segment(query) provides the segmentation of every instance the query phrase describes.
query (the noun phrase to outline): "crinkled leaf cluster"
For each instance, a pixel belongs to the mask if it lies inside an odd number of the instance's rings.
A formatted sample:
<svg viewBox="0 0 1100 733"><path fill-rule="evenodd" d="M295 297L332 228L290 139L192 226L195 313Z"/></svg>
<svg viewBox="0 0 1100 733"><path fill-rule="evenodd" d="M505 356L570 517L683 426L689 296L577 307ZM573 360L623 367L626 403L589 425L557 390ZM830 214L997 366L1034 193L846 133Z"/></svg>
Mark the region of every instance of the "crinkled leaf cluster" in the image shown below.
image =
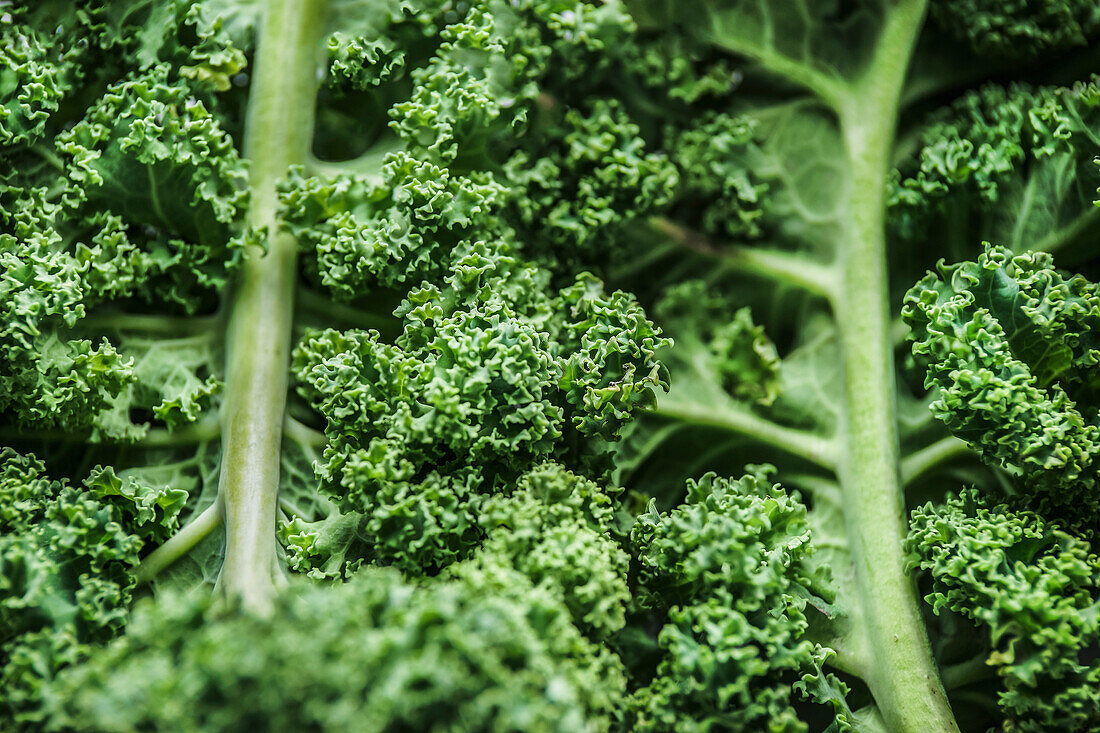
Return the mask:
<svg viewBox="0 0 1100 733"><path fill-rule="evenodd" d="M399 3L381 4L359 35L346 30L329 38L329 84L333 128L364 152L358 157L323 164L315 175L294 174L282 187L281 204L285 226L297 236L316 279L337 297L350 300L374 289L409 285L447 272L452 251L460 244L497 238L521 244L520 250L559 269L574 270L587 261L606 259L613 233L667 204L679 178L668 158L649 147L625 106L591 95L596 83L634 62L633 23L618 4L581 4L550 1L520 4L488 0L453 7L446 3L403 12ZM354 115L361 108L390 116L389 128L352 133Z"/></svg>
<svg viewBox="0 0 1100 733"><path fill-rule="evenodd" d="M431 572L467 554L482 535L484 498L509 486L523 471L549 458L586 470L597 470L605 442L614 438L634 411L652 404L657 390L666 386L666 373L655 353L667 343L631 297L621 292L606 294L598 280L586 274L553 296L548 292L547 273L481 243L463 251L442 288L428 282L411 292L396 313L405 326L400 337L390 345L375 331L327 331L306 335L294 353L294 368L303 394L326 419L329 441L318 469L326 490L344 509L364 513L366 524L359 532L371 538L373 560L396 564L413 573Z"/></svg>
<svg viewBox="0 0 1100 733"><path fill-rule="evenodd" d="M534 586L545 589L563 600L578 627L597 640L603 641L623 628L625 608L630 599L627 578L629 558L614 536L617 491L603 488L552 463L536 467L524 475L510 493L494 495L484 502L481 521L488 535L475 558L475 565L512 567L522 573Z"/></svg>
<svg viewBox="0 0 1100 733"><path fill-rule="evenodd" d="M934 0L931 5L932 14L947 31L968 41L976 52L998 56L1025 57L1086 44L1100 32L1100 10L1091 0Z"/></svg>
<svg viewBox="0 0 1100 733"><path fill-rule="evenodd" d="M639 603L668 614L659 636L661 654L653 681L635 692L630 703L634 730L670 730L701 731L721 728L745 730L806 731L808 725L800 719L792 703L800 694L843 707L844 686L820 670L830 652L806 638L808 602L827 581L806 563L812 551L805 507L797 496L770 482L770 466L735 481L707 474L698 481L688 481L685 502L668 512L659 512L653 503L630 532L638 563Z"/></svg>
<svg viewBox="0 0 1100 733"><path fill-rule="evenodd" d="M980 626L991 647L984 664L996 671L1003 684L997 699L1006 717L1005 731L1088 731L1100 724L1100 703L1096 695L1100 674L1096 651L1100 646L1100 560L1087 542L1038 515L989 500L974 490L966 490L937 507L929 504L914 511L907 545L910 566L925 571L932 579L932 592L925 598L937 614L944 608L961 613Z"/></svg>
<svg viewBox="0 0 1100 733"><path fill-rule="evenodd" d="M127 609L135 583L132 573L143 549L163 541L177 528L176 518L187 495L177 489L152 487L131 476L117 474L112 468L96 466L80 486L48 479L39 460L5 448L0 449L0 681L4 689L0 718L24 727L39 723L42 691L60 669L82 660L93 646L117 635L127 622Z"/></svg>
<svg viewBox="0 0 1100 733"><path fill-rule="evenodd" d="M750 116L737 116L709 111L689 126L670 126L666 133L673 160L680 169L681 182L672 211L679 216L698 220L703 231L738 241L756 240L762 238L765 212L769 203L769 184L758 172L755 158L757 122Z"/></svg>
<svg viewBox="0 0 1100 733"><path fill-rule="evenodd" d="M1058 511L1090 532L1096 513L1097 466L1094 462L1100 451L1099 393L1100 377L1100 290L1081 275L1070 275L1055 269L1052 256L1044 253L1013 254L1001 247L989 247L973 262L939 266L909 291L903 311L916 357L927 366L926 385L935 389L934 413L953 433L973 446L986 461L1007 470L1031 505L1045 512Z"/></svg>
<svg viewBox="0 0 1100 733"><path fill-rule="evenodd" d="M449 729L580 731L606 730L609 724L604 707L615 686L614 672L572 625L569 613L554 597L531 585L522 574L500 570L491 575L472 569L460 579L412 585L393 569L366 569L347 584L312 586L296 582L267 619L246 614L218 620L208 618L209 597L172 597L136 608L127 634L63 676L48 694L57 724L101 730L238 730L258 726L278 730L372 731Z"/></svg>
<svg viewBox="0 0 1100 733"><path fill-rule="evenodd" d="M25 428L89 433L96 438L129 439L142 436L148 425L130 420L129 411L151 412L173 427L193 420L217 388L210 370L186 387L172 381L161 388L135 370L143 350L130 354L121 341L83 322L97 309L158 306L189 313L210 309L236 263L247 232L241 221L249 200L246 169L217 113L213 64L228 72L244 63L239 51L190 25L199 21L176 4L82 2L69 15L52 3L10 9L0 22L1 47L8 56L0 96L0 309L0 410ZM192 38L187 67L183 64L177 31Z"/></svg>
<svg viewBox="0 0 1100 733"><path fill-rule="evenodd" d="M1096 133L1100 128L1100 92L1095 79L1069 87L1036 87L1022 83L983 86L962 95L948 107L933 113L919 128L917 150L899 169L890 191L890 223L895 232L907 240L923 238L939 216L949 222L945 237L966 238L969 246L986 239L1018 250L1057 246L1074 231L1076 222L1093 210L1092 204L1100 179L1094 163Z"/></svg>

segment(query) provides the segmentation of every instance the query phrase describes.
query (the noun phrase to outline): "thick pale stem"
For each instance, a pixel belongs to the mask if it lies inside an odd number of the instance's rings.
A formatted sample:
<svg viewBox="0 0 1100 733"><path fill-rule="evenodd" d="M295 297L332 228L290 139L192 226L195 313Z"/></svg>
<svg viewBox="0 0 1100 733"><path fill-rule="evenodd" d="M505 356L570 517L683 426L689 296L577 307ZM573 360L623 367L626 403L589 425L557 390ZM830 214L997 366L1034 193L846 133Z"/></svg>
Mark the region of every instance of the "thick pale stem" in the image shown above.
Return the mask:
<svg viewBox="0 0 1100 733"><path fill-rule="evenodd" d="M324 0L268 0L259 38L245 134L245 152L251 163L252 204L249 223L267 230L267 252L254 249L248 253L229 305L226 400L223 410L223 455L219 491L224 507L227 551L218 584L225 597L249 611L267 613L282 577L276 557L275 534L282 430L286 396L296 271L296 242L288 234L278 232L276 182L291 165L306 162L312 133Z"/></svg>
<svg viewBox="0 0 1100 733"><path fill-rule="evenodd" d="M853 176L847 234L840 250L843 295L834 302L843 353L846 430L839 470L844 501L844 510L871 659L866 680L888 729L896 733L957 733L958 729L935 666L912 579L905 569L903 551L905 523L896 416L896 387L889 312L884 221L886 183L900 97L913 46L926 9L926 0L901 0L894 5L868 74L855 84L840 115Z"/></svg>

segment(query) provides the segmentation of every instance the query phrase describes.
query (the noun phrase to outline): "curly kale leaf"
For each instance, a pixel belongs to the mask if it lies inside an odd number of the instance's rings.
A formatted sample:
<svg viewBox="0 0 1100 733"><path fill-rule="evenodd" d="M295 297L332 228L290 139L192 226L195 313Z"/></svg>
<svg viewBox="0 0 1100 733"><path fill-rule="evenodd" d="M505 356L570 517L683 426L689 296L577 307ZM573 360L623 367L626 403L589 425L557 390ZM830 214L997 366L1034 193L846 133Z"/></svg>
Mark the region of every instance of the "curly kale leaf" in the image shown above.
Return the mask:
<svg viewBox="0 0 1100 733"><path fill-rule="evenodd" d="M582 731L608 730L607 709L622 683L609 658L579 634L561 603L514 572L499 570L493 576L472 568L462 578L414 586L390 569L367 569L340 586L296 586L282 596L271 616L234 615L225 619L208 618L209 599L173 597L138 607L125 635L58 680L48 693L55 722L106 731L145 729L231 730L255 726L280 730L358 730L367 731L444 729Z"/></svg>
<svg viewBox="0 0 1100 733"><path fill-rule="evenodd" d="M1028 57L1069 47L1086 45L1100 30L1100 10L1092 0L936 0L931 4L932 15L945 30L969 42L976 52L995 56Z"/></svg>
<svg viewBox="0 0 1100 733"><path fill-rule="evenodd" d="M169 81L169 66L157 65L112 85L64 131L48 130L7 137L12 165L0 168L0 348L5 358L0 370L0 408L26 428L89 433L97 438L132 439L142 436L147 426L133 424L128 413L133 409L149 410L172 427L195 421L217 386L213 375L150 374L147 347L130 353L121 339L108 340L101 329L85 326L85 318L108 304L136 300L172 304L190 312L212 307L215 293L224 287L249 236L241 222L249 199L245 165L218 119L183 81ZM27 70L19 66L12 71L18 80Z"/></svg>
<svg viewBox="0 0 1100 733"><path fill-rule="evenodd" d="M453 248L477 240L502 239L566 276L615 256L617 231L666 206L676 182L676 170L633 119L629 106L614 99L593 103L595 89L603 80L616 84L630 55L638 51L633 23L618 4L561 3L556 0L519 4L488 0L456 6L442 4L401 13L397 3L379 6L368 22L371 31L341 31L329 38L329 72L319 115L327 131L307 176L295 174L282 186L281 217L300 242L317 279L341 299L352 299L372 289L401 286L443 273ZM381 112L390 116L389 131L371 123Z"/></svg>
<svg viewBox="0 0 1100 733"><path fill-rule="evenodd" d="M738 241L759 240L763 234L763 219L768 200L769 186L755 171L753 156L757 122L751 117L708 112L689 126L670 127L668 134L672 151L671 157L680 170L681 184L672 213L677 216L696 218L700 221L704 232Z"/></svg>
<svg viewBox="0 0 1100 733"><path fill-rule="evenodd" d="M830 652L807 639L807 602L829 578L807 565L812 549L806 510L798 497L769 482L770 466L735 481L708 474L698 481L688 481L686 502L668 512L659 512L653 502L630 532L638 563L639 604L668 614L658 637L661 654L653 681L635 692L629 702L635 730L668 730L702 731L720 728L808 731L791 702L802 695L844 709L844 685L820 669Z"/></svg>
<svg viewBox="0 0 1100 733"><path fill-rule="evenodd" d="M567 109L559 122L541 125L536 136L529 136L525 143L504 165L505 179L511 187L508 218L531 255L551 262L592 260L594 253L611 251L616 233L644 212L660 211L669 203L678 180L675 168L663 154L649 151L639 129L617 103L601 100L592 103L589 109Z"/></svg>
<svg viewBox="0 0 1100 733"><path fill-rule="evenodd" d="M394 344L384 342L377 332L329 330L306 335L294 353L294 367L302 393L327 420L329 442L319 469L325 489L346 510L366 513L377 559L398 564L412 573L430 572L464 556L478 542L481 501L542 461L556 459L583 470L594 470L606 447L636 410L652 404L655 390L666 387L666 374L655 353L666 343L635 301L624 293L605 294L599 281L586 275L554 296L548 292L546 272L479 244L458 257L443 289L428 283L413 291L395 313L404 320L404 331Z"/></svg>
<svg viewBox="0 0 1100 733"><path fill-rule="evenodd" d="M0 22L0 68L4 69L0 77L0 147L35 141L43 135L48 119L56 112L70 87L65 60L35 29Z"/></svg>
<svg viewBox="0 0 1100 733"><path fill-rule="evenodd" d="M1100 724L1100 705L1094 693L1100 681L1100 669L1095 652L1100 646L1100 561L1088 543L1035 514L992 503L971 489L938 506L928 504L913 512L907 546L910 568L919 568L932 578L932 592L925 598L937 614L944 608L963 614L981 628L991 644L985 663L1001 680L998 703L1005 717L1005 731L1088 731Z"/></svg>
<svg viewBox="0 0 1100 733"><path fill-rule="evenodd" d="M601 641L624 627L624 608L630 597L626 579L629 558L614 538L616 490L608 490L553 463L547 463L534 468L520 478L513 490L486 498L480 520L488 535L474 562L480 566L502 565L518 570L537 587L545 589L562 599L573 615L576 625Z"/></svg>
<svg viewBox="0 0 1100 733"><path fill-rule="evenodd" d="M40 721L42 691L58 671L83 659L94 645L109 640L124 628L135 583L132 572L143 549L166 539L177 527L176 518L187 495L178 489L153 487L129 475L118 475L112 468L96 467L80 487L48 479L39 460L0 447L0 679L5 691L0 707L0 720L28 727Z"/></svg>
<svg viewBox="0 0 1100 733"><path fill-rule="evenodd" d="M169 67L159 66L110 88L77 125L57 137L57 147L67 171L68 185L61 198L69 211L108 210L124 219L129 226L142 227L150 241L146 245L155 268L165 282L156 277L148 288L150 298L174 299L189 310L197 310L203 292L224 287L227 274L239 256L239 221L249 201L246 166L217 120L185 84L168 82Z"/></svg>
<svg viewBox="0 0 1100 733"><path fill-rule="evenodd" d="M1015 255L1000 247L990 247L973 262L939 266L907 293L903 311L916 357L927 366L926 385L937 390L932 412L957 436L971 444L987 462L1004 468L1017 479L1018 489L1042 511L1059 510L1087 524L1095 514L1096 458L1100 451L1100 341L1100 290L1080 275L1069 275L1054 269L1052 256L1042 253Z"/></svg>
<svg viewBox="0 0 1100 733"><path fill-rule="evenodd" d="M146 70L159 62L170 62L180 74L205 91L224 91L230 87L230 79L246 66L245 52L250 44L238 33L228 33L223 30L218 6L221 0L208 0L198 3L188 0L165 0L161 2L146 0L74 0L70 2L17 0L5 6L5 15L24 30L33 29L52 37L50 46L70 63L69 70L75 80L95 85L103 78L117 78L132 70Z"/></svg>
<svg viewBox="0 0 1100 733"><path fill-rule="evenodd" d="M677 334L676 343L681 354L692 354L691 359L708 367L707 372L715 378L715 385L736 400L769 407L781 393L781 362L775 345L765 333L763 327L755 323L750 306L731 311L727 300L703 280L685 280L667 289L657 305L657 313L663 325Z"/></svg>
<svg viewBox="0 0 1100 733"><path fill-rule="evenodd" d="M281 186L280 197L284 225L295 234L301 248L315 255L310 264L321 284L341 300L352 300L375 289L403 286L443 274L453 249L475 237L484 238L503 235L499 214L505 189L488 174L455 175L445 168L400 152L389 157L382 168L382 181L378 184L358 176L342 175L330 178L305 177L296 169Z"/></svg>
<svg viewBox="0 0 1100 733"><path fill-rule="evenodd" d="M1099 120L1100 90L1095 79L1069 87L1034 87L1020 83L1003 86L991 85L967 92L947 108L934 112L917 134L917 151L901 165L890 190L890 225L903 239L929 240L938 236L970 248L980 240L996 241L1016 251L1039 249L1051 251L1067 246L1082 235L1095 217L1093 202L1100 179L1094 161Z"/></svg>

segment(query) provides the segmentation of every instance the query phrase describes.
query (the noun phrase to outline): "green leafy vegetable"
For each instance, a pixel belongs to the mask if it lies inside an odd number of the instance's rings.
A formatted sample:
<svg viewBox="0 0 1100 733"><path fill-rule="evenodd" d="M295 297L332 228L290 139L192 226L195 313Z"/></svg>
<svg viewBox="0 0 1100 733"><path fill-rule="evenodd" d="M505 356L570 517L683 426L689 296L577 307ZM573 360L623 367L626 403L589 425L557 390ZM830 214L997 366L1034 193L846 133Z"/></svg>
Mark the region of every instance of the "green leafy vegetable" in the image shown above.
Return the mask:
<svg viewBox="0 0 1100 733"><path fill-rule="evenodd" d="M88 656L93 645L111 638L126 624L126 609L135 587L134 571L143 548L163 541L177 529L177 516L186 494L175 489L150 487L132 476L119 476L110 468L96 466L80 487L46 479L41 462L3 447L0 451L0 618L0 677L6 690L0 714L25 726L41 722L41 698L54 672Z"/></svg>
<svg viewBox="0 0 1100 733"><path fill-rule="evenodd" d="M1080 275L1068 276L1055 270L1049 253L1014 255L1001 248L989 248L976 261L941 267L939 274L930 274L909 292L904 313L911 326L914 354L928 362L927 383L940 395L931 408L953 433L975 447L985 460L1007 469L1042 512L1060 511L1090 525L1097 473L1093 463L1100 434L1096 387L1100 384L1100 348L1095 335L1100 324L1100 291Z"/></svg>
<svg viewBox="0 0 1100 733"><path fill-rule="evenodd" d="M805 610L817 583L828 584L827 572L807 566L811 535L799 498L768 482L768 466L735 482L709 474L687 484L685 503L668 513L659 513L653 504L632 529L631 539L640 563L640 605L667 613L667 620L657 637L663 654L653 681L636 692L630 704L635 730L708 730L716 725L745 730L764 725L781 730L807 730L791 705L795 689L814 697L805 683L818 674L829 652L808 640ZM844 684L834 679L822 679L828 685L835 685L836 697L817 700L844 706ZM844 714L837 722L848 723Z"/></svg>
<svg viewBox="0 0 1100 733"><path fill-rule="evenodd" d="M948 30L966 39L979 53L1002 54L1031 54L1067 46L1086 44L1100 29L1100 12L1093 3L1084 0L1011 0L1005 3L994 0L935 0L932 5L934 17Z"/></svg>
<svg viewBox="0 0 1100 733"><path fill-rule="evenodd" d="M1100 561L1088 543L1034 514L991 503L974 492L964 492L939 507L928 505L914 512L909 540L912 564L930 573L933 591L926 599L937 613L944 607L968 617L981 627L988 647L983 664L1004 681L997 700L1006 717L1005 729L1025 731L1086 730L1094 726L1100 718L1095 692L1100 676L1094 650L1099 642L1096 598Z"/></svg>
<svg viewBox="0 0 1100 733"><path fill-rule="evenodd" d="M1100 432L1100 299L1096 284L1100 140L1096 3L1064 0L0 0L0 729L35 731L439 730L564 731L1092 731L1099 726L1096 455Z"/></svg>
<svg viewBox="0 0 1100 733"><path fill-rule="evenodd" d="M366 569L346 585L334 588L315 587L285 594L269 617L240 616L213 624L205 621L208 601L174 597L169 607L138 606L127 635L103 650L90 664L71 669L52 692L58 724L107 731L134 729L229 730L261 723L274 729L335 730L348 727L372 731L458 727L477 729L580 731L601 729L599 707L611 683L591 644L580 638L561 605L516 574L486 578L473 573L469 579L419 588L406 583L394 570Z"/></svg>

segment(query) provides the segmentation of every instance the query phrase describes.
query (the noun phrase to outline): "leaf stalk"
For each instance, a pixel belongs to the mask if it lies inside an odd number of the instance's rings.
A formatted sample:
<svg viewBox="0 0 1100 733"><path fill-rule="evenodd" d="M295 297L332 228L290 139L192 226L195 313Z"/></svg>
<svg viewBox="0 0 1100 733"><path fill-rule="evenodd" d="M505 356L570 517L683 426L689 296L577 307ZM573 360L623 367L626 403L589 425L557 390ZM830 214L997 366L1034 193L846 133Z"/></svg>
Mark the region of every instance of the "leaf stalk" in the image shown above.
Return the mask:
<svg viewBox="0 0 1100 733"><path fill-rule="evenodd" d="M276 183L292 165L306 162L312 137L318 61L325 9L325 0L268 0L262 21L245 130L245 153L250 162L252 197L250 225L268 233L266 252L254 246L245 254L239 279L229 299L227 339L226 400L223 406L223 450L219 494L225 510L226 554L217 587L230 604L261 615L271 610L278 586L286 582L276 554L275 535L282 435L286 405L295 290L297 282L297 241L278 227Z"/></svg>
<svg viewBox="0 0 1100 733"><path fill-rule="evenodd" d="M898 733L959 733L934 661L911 575L906 571L903 546L906 529L896 408L897 392L891 333L885 235L885 193L901 97L915 42L927 11L927 0L898 0L889 11L869 70L859 79L847 104L841 108L840 121L852 173L847 229L838 252L842 275L842 295L832 302L841 342L844 373L842 451L839 470L844 512L870 658L867 682L888 730Z"/></svg>

